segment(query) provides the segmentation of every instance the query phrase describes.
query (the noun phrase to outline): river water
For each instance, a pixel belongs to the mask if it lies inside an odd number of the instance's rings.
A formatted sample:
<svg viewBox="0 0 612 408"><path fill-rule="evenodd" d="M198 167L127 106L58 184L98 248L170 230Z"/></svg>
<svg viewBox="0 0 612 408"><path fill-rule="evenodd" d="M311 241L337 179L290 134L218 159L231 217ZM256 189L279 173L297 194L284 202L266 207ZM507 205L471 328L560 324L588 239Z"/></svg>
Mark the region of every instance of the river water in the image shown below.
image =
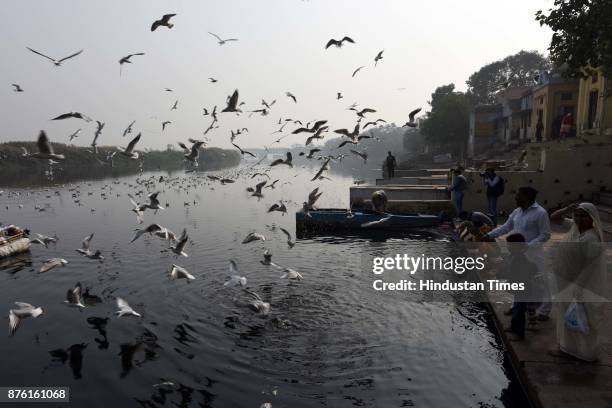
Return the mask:
<svg viewBox="0 0 612 408"><path fill-rule="evenodd" d="M244 176L225 186L202 175L158 172L131 176L33 188L0 188L0 223L13 223L50 236L56 234L60 240L46 248L35 244L21 264L0 270L0 309L6 314L16 300L44 307L45 314L36 319L26 319L14 336L0 336L2 355L1 386L70 386L72 407L258 407L266 401L274 407L480 407L524 406L525 400L508 372L503 350L490 328L485 309L474 303L410 301L407 294L374 292L371 274L362 265L361 254L419 251L428 240L444 239L428 233L389 237L311 237L301 239L290 249L279 226L295 234L294 213L317 184L323 192L319 207L346 207L352 177L334 174L331 181L310 182L316 168L276 169L269 174L279 181L274 189L264 189L264 199L251 198L244 188L265 178ZM138 225L126 194L159 190L161 203L170 207L157 213L146 211L144 225L157 222L179 234L186 227L190 238L185 259L165 250L168 243L156 237L143 236L132 244L128 243ZM260 317L243 305L247 295L239 289L223 287L231 258L248 280L248 287L272 305L269 317ZM81 311L63 304L66 291L78 282L89 290L88 306ZM272 252L274 262L301 272L303 281L280 280L281 270L261 264L265 248ZM81 257L76 251L84 237L93 232L92 248L101 250L106 259L102 262ZM116 296L124 297L144 318L114 317ZM197 278L192 282L168 280L168 269L173 262L186 268ZM69 265L38 274L42 261L55 257L65 258ZM269 206L280 199L288 200L289 214L266 213ZM242 245L243 238L252 230L265 234L267 240ZM237 168L211 174L236 177ZM175 386L154 387L167 380Z"/></svg>

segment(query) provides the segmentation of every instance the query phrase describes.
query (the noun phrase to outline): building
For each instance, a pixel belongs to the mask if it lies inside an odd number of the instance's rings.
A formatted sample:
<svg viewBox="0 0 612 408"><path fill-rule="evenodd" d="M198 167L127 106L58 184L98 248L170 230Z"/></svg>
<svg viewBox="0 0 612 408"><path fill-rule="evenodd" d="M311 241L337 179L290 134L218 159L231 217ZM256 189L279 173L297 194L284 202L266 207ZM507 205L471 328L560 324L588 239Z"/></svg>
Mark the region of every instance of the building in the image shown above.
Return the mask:
<svg viewBox="0 0 612 408"><path fill-rule="evenodd" d="M470 114L469 125L468 150L467 155L471 158L482 153L495 144L498 137L498 121L502 116L502 106L498 104L484 105L475 107L473 112Z"/></svg>
<svg viewBox="0 0 612 408"><path fill-rule="evenodd" d="M522 109L522 99L526 92L530 91L532 87L515 87L508 88L498 93L497 98L499 104L501 105L502 111L501 117L497 119L498 123L496 127L498 132L498 138L505 146L514 147L525 142L521 131L522 117L524 113Z"/></svg>
<svg viewBox="0 0 612 408"><path fill-rule="evenodd" d="M600 68L598 69L590 76L579 81L579 92L577 104L577 109L576 126L578 135L588 134L612 136L612 89L610 79L604 77Z"/></svg>
<svg viewBox="0 0 612 408"><path fill-rule="evenodd" d="M536 135L535 141L537 141L537 126L540 121L542 125L541 139L544 141L558 139L562 119L566 114L571 113L575 118L577 110L579 87L579 81L575 80L568 80L562 77L560 73L550 73L542 72L539 76L538 83L533 89L533 93L531 127Z"/></svg>

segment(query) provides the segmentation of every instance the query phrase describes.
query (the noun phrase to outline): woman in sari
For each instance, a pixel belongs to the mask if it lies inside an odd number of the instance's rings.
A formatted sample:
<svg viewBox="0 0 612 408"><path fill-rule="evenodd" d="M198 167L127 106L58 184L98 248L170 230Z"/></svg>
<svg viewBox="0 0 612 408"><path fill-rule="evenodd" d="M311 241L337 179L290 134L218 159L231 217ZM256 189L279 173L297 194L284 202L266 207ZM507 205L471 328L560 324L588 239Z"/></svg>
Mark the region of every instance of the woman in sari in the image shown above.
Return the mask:
<svg viewBox="0 0 612 408"><path fill-rule="evenodd" d="M550 354L559 357L572 357L589 362L597 361L598 347L598 337L604 318L605 302L607 283L607 270L601 223L597 208L591 203L573 204L551 214L551 220L567 224L570 229L556 259L555 274L557 281L557 317L556 322L558 349L551 350ZM582 306L586 314L588 328L585 332L570 328L566 324L565 315L572 301ZM573 212L573 219L565 218Z"/></svg>

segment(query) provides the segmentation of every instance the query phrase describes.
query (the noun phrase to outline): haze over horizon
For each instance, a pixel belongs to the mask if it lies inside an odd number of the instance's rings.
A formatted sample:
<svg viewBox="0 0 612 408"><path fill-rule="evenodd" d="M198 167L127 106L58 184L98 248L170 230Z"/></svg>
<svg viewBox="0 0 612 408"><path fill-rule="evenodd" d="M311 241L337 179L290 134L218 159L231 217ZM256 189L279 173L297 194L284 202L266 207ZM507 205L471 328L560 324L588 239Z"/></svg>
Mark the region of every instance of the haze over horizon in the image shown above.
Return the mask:
<svg viewBox="0 0 612 408"><path fill-rule="evenodd" d="M289 0L212 2L208 1L109 1L99 2L11 0L4 4L8 16L0 27L4 62L0 67L5 89L0 93L5 116L0 141L35 141L40 129L46 130L52 142L68 144L68 135L79 128L83 129L75 145L90 146L97 125L74 119L53 122L48 119L75 110L106 123L98 145L127 145L129 137L120 136L129 123L136 119L133 134L143 132L138 148L162 148L191 137L200 138L212 119L202 115L202 108L225 107L226 97L238 88L244 111L239 117L232 113L219 114L219 128L209 132L209 146L232 148L229 139L231 129L248 127L249 133L238 136L237 143L246 148L260 148L289 133L295 127L287 126L282 134L277 133L279 117L308 121L327 119L331 129L354 127L356 117L347 107L353 103L378 110L367 119L382 118L401 127L411 110L420 106L426 112L431 93L439 86L453 82L458 90L466 90L465 80L481 66L522 50L535 50L545 53L552 33L534 20L535 11L549 8L551 0L458 3L448 0L415 3L396 0L370 2L359 0L330 2ZM58 59L82 49L83 53L58 67L27 50L27 46ZM150 24L166 13L175 13L173 29L162 27L151 33ZM357 42L340 48L323 49L329 38L340 39L347 34ZM261 107L261 100L277 101L267 117L247 113ZM147 55L133 57L119 76L119 58L140 51ZM304 142L304 135L292 135L282 140L280 147ZM240 40L219 46L209 32ZM374 56L383 49L383 59L374 67ZM15 93L10 83L19 84L25 92ZM288 90L297 97L297 105L285 95ZM173 121L162 134L161 121ZM351 74L359 66L367 66L352 79ZM344 99L336 100L336 92L342 92ZM178 99L178 110L169 110ZM336 134L327 133L324 141ZM207 77L219 80L212 84Z"/></svg>

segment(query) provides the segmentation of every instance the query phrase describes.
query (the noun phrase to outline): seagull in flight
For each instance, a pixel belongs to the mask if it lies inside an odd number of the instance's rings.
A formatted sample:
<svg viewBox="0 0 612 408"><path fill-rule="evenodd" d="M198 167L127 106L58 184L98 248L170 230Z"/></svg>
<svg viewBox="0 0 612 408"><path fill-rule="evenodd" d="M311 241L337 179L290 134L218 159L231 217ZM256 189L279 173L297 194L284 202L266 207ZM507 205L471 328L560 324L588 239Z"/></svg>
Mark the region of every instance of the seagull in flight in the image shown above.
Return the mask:
<svg viewBox="0 0 612 408"><path fill-rule="evenodd" d="M138 160L139 156L138 152L134 152L135 145L137 144L141 137L141 133L140 133L132 140L131 140L127 147L123 150L119 150L118 153L129 158L133 160Z"/></svg>
<svg viewBox="0 0 612 408"><path fill-rule="evenodd" d="M123 57L119 60L120 68L120 76L122 71L122 68L123 64L130 63L131 63L131 57L136 56L141 56L146 54L144 52L140 52L138 53L128 54L128 55Z"/></svg>
<svg viewBox="0 0 612 408"><path fill-rule="evenodd" d="M186 230L187 229L184 229L180 237L179 237L175 246L170 247L170 250L177 255L182 255L180 256L188 257L188 255L184 250L188 240L188 236Z"/></svg>
<svg viewBox="0 0 612 408"><path fill-rule="evenodd" d="M43 314L43 309L40 307L35 307L30 304L23 302L15 302L15 304L18 308L9 310L9 333L11 336L14 335L20 325L21 321L25 318L30 317L36 318L42 314Z"/></svg>
<svg viewBox="0 0 612 408"><path fill-rule="evenodd" d="M293 99L294 102L297 103L297 99L296 99L295 95L294 95L290 92L286 92L286 96L292 99Z"/></svg>
<svg viewBox="0 0 612 408"><path fill-rule="evenodd" d="M260 198L263 198L262 189L265 186L267 182L268 181L264 180L256 185L255 188L249 187L248 186L247 191L253 193L250 195L256 197Z"/></svg>
<svg viewBox="0 0 612 408"><path fill-rule="evenodd" d="M167 125L173 123L170 121L166 121L162 122L162 133L165 129L165 128Z"/></svg>
<svg viewBox="0 0 612 408"><path fill-rule="evenodd" d="M59 66L65 61L69 59L77 56L83 52L83 50L81 50L75 53L61 59L57 60L46 55L31 48L27 47L26 46L27 49L36 54L52 61L55 66Z"/></svg>
<svg viewBox="0 0 612 408"><path fill-rule="evenodd" d="M293 248L295 246L296 242L297 241L293 240L291 235L289 231L281 227L281 231L287 236L287 243L289 247L289 248Z"/></svg>
<svg viewBox="0 0 612 408"><path fill-rule="evenodd" d="M355 43L355 41L349 37L348 36L344 36L341 40L330 39L324 48L327 49L332 45L338 48L339 48L343 46L344 42Z"/></svg>
<svg viewBox="0 0 612 408"><path fill-rule="evenodd" d="M44 273L49 271L58 266L62 266L62 267L68 264L69 262L64 259L60 258L53 258L45 261L42 266L40 270L40 273Z"/></svg>
<svg viewBox="0 0 612 408"><path fill-rule="evenodd" d="M39 134L37 144L38 152L28 156L31 157L40 159L57 160L64 160L65 156L62 154L55 154L53 148L45 132L41 130Z"/></svg>
<svg viewBox="0 0 612 408"><path fill-rule="evenodd" d="M292 153L288 151L287 153L286 151L286 158L285 160L281 159L277 159L273 161L270 165L270 167L271 167L282 164L287 165L290 167L293 167L292 160Z"/></svg>
<svg viewBox="0 0 612 408"><path fill-rule="evenodd" d="M171 108L171 110L176 110L178 105L178 101L177 99Z"/></svg>
<svg viewBox="0 0 612 408"><path fill-rule="evenodd" d="M415 117L422 109L423 108L419 108L415 109L409 113L409 121L404 124L403 127L417 127L417 123L415 121Z"/></svg>
<svg viewBox="0 0 612 408"><path fill-rule="evenodd" d="M135 124L136 120L133 120L124 131L123 133L123 137L124 137L128 134L132 133L132 126Z"/></svg>
<svg viewBox="0 0 612 408"><path fill-rule="evenodd" d="M62 120L72 118L81 119L87 122L91 122L93 120L92 119L85 115L79 112L69 112L57 116L57 117L50 119L53 120Z"/></svg>
<svg viewBox="0 0 612 408"><path fill-rule="evenodd" d="M242 286L246 286L247 282L247 278L240 275L238 268L234 260L230 260L229 267L229 279L225 282L223 286L229 287L233 287L238 285Z"/></svg>
<svg viewBox="0 0 612 408"><path fill-rule="evenodd" d="M353 74L352 72L352 77L356 77L355 76L358 72L364 68L365 68L365 66L361 66L354 70Z"/></svg>
<svg viewBox="0 0 612 408"><path fill-rule="evenodd" d="M164 26L170 29L175 25L171 23L170 24L170 19L175 16L177 15L175 14L165 14L160 19L153 22L151 26L151 32L155 31L159 26Z"/></svg>
<svg viewBox="0 0 612 408"><path fill-rule="evenodd" d="M127 316L134 315L132 316L142 317L141 314L140 314L133 310L133 308L122 298L117 296L116 300L119 310L114 313L120 317Z"/></svg>
<svg viewBox="0 0 612 408"><path fill-rule="evenodd" d="M251 242L261 240L261 241L265 241L266 240L265 236L259 233L253 232L251 232L243 239L242 244L246 244Z"/></svg>
<svg viewBox="0 0 612 408"><path fill-rule="evenodd" d="M19 84L11 84L14 88L14 92L24 92L24 91Z"/></svg>
<svg viewBox="0 0 612 408"><path fill-rule="evenodd" d="M75 287L67 290L65 303L71 306L75 306L80 308L84 308L86 306L82 302L82 287L80 282L75 285Z"/></svg>
<svg viewBox="0 0 612 408"><path fill-rule="evenodd" d="M175 264L172 264L169 274L170 278L173 279L182 279L193 280L196 278L184 268L179 266Z"/></svg>
<svg viewBox="0 0 612 408"><path fill-rule="evenodd" d="M227 106L221 111L224 112L241 112L241 110L236 106L238 106L238 102L239 94L238 90L236 89L232 95L228 98Z"/></svg>
<svg viewBox="0 0 612 408"><path fill-rule="evenodd" d="M247 154L253 157L253 158L257 158L258 157L254 154L248 151L244 150L239 146L236 144L232 142L231 144L235 147L240 151L241 155L243 155Z"/></svg>
<svg viewBox="0 0 612 408"><path fill-rule="evenodd" d="M80 133L82 129L80 128L77 130L69 136L69 142L72 142L73 140L73 139L77 138L79 133Z"/></svg>
<svg viewBox="0 0 612 408"><path fill-rule="evenodd" d="M80 253L84 256L91 259L96 259L103 260L104 258L101 254L101 250L96 250L94 253L91 249L91 241L94 235L93 233L84 238L82 242L82 248L81 248L75 250Z"/></svg>
<svg viewBox="0 0 612 408"><path fill-rule="evenodd" d="M213 36L218 40L218 44L221 45L227 44L226 43L226 42L231 41L237 41L239 40L235 38L223 39L218 36L218 35L211 32L208 32L209 34Z"/></svg>
<svg viewBox="0 0 612 408"><path fill-rule="evenodd" d="M143 229L137 229L135 234L130 243L134 242L136 240L141 236L146 233L153 234L164 237L168 240L170 236L170 231L166 228L158 224L150 224L147 228Z"/></svg>
<svg viewBox="0 0 612 408"><path fill-rule="evenodd" d="M376 56L374 60L375 62L375 66L376 66L379 60L383 59L382 53L383 55L384 50L383 50L379 52Z"/></svg>

